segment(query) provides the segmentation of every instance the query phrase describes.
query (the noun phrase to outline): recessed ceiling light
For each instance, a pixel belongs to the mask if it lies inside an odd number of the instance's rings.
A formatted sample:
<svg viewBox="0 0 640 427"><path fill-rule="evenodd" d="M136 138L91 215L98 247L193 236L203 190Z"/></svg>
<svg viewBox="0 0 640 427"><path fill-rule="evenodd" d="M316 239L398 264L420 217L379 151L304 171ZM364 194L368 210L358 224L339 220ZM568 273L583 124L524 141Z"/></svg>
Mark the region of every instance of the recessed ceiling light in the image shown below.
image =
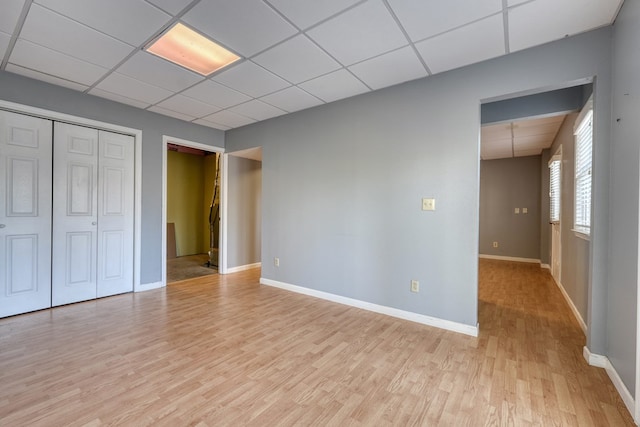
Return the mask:
<svg viewBox="0 0 640 427"><path fill-rule="evenodd" d="M240 57L181 23L178 23L171 28L146 48L147 51L157 56L205 76L207 76L215 71L227 66L240 59Z"/></svg>

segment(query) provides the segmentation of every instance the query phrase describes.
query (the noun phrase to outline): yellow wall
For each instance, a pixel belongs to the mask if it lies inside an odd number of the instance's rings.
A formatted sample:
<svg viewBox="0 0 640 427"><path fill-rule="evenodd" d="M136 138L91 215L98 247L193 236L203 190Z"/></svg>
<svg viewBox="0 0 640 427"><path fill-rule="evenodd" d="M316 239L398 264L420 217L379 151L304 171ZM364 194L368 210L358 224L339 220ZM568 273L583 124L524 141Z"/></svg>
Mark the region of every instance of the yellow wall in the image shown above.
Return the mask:
<svg viewBox="0 0 640 427"><path fill-rule="evenodd" d="M203 253L203 248L208 247L208 228L203 233L203 224L208 224L208 204L206 205L207 216L204 216L205 208L203 201L204 187L204 168L205 157L191 154L168 151L167 156L167 223L175 222L177 256L182 256Z"/></svg>

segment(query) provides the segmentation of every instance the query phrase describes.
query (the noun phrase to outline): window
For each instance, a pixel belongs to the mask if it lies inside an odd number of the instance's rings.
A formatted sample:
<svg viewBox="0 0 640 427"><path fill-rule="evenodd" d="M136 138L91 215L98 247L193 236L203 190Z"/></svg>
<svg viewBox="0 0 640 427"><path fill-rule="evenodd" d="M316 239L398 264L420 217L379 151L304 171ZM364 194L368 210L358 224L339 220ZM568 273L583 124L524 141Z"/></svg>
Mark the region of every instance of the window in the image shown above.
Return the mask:
<svg viewBox="0 0 640 427"><path fill-rule="evenodd" d="M550 222L555 223L560 222L560 199L561 195L560 190L560 167L561 161L557 159L553 160L549 163L550 175Z"/></svg>
<svg viewBox="0 0 640 427"><path fill-rule="evenodd" d="M589 102L579 117L575 131L575 208L574 231L588 236L590 232L591 204L592 174L592 131L593 111Z"/></svg>

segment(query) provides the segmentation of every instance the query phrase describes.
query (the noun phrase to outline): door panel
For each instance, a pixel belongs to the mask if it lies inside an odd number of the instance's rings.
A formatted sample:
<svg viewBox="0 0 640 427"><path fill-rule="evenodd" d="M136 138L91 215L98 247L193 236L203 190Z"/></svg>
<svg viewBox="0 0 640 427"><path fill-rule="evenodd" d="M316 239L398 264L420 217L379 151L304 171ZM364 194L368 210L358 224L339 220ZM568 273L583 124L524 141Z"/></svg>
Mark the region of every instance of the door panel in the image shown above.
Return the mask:
<svg viewBox="0 0 640 427"><path fill-rule="evenodd" d="M0 175L0 317L8 316L50 307L51 303L51 225L52 121L3 111L0 111L0 164L3 171Z"/></svg>
<svg viewBox="0 0 640 427"><path fill-rule="evenodd" d="M97 168L98 130L56 122L54 128L54 169L53 188L54 202L53 211L52 302L54 306L96 298L97 220Z"/></svg>
<svg viewBox="0 0 640 427"><path fill-rule="evenodd" d="M99 197L100 202L98 220L98 272L97 295L100 297L133 291L133 239L134 179L134 137L103 131L99 131Z"/></svg>

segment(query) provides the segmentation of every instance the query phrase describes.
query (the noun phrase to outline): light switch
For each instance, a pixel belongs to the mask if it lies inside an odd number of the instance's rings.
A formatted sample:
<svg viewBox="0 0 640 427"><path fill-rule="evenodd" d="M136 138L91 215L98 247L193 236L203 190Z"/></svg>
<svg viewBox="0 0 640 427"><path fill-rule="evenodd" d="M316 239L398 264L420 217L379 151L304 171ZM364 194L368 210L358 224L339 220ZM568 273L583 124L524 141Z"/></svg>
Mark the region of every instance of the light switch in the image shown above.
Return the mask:
<svg viewBox="0 0 640 427"><path fill-rule="evenodd" d="M425 211L435 211L435 199L429 198L423 198L422 201L422 210Z"/></svg>
<svg viewBox="0 0 640 427"><path fill-rule="evenodd" d="M515 214L519 214L520 212L520 208L515 208L514 212Z"/></svg>
<svg viewBox="0 0 640 427"><path fill-rule="evenodd" d="M523 214L527 214L528 212L528 208L522 208L522 212Z"/></svg>

